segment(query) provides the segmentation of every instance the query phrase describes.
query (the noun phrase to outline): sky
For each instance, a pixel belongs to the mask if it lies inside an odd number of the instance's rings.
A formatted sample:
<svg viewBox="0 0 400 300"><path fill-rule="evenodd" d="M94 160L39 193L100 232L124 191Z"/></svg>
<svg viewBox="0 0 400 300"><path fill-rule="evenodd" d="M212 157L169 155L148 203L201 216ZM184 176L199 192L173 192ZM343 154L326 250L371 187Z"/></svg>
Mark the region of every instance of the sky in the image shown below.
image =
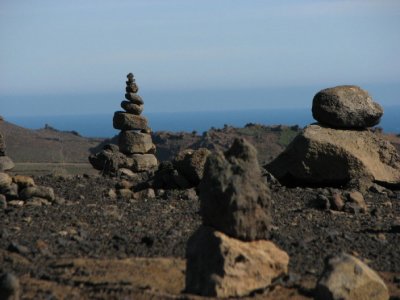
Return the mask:
<svg viewBox="0 0 400 300"><path fill-rule="evenodd" d="M383 106L400 105L400 0L205 0L200 1L190 0L84 0L57 1L51 0L0 0L0 115L92 114L118 110L123 97L126 74L133 71L140 88L139 93L145 100L145 112L247 109L311 106L312 96L321 89L342 84L355 84L367 89Z"/></svg>

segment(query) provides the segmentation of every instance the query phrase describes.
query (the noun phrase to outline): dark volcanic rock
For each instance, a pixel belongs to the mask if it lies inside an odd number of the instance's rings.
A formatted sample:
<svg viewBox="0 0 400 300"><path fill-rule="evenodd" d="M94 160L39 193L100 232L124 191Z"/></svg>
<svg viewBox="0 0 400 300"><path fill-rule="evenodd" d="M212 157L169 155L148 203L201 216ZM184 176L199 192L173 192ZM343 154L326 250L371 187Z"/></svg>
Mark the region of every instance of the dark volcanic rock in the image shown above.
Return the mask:
<svg viewBox="0 0 400 300"><path fill-rule="evenodd" d="M236 139L230 149L226 153L218 152L210 155L207 160L202 181L199 186L201 206L201 213L204 225L212 227L232 237L247 241L267 238L269 234L270 218L270 204L271 200L269 188L265 184L261 177L261 171L258 162L256 149L244 139Z"/></svg>
<svg viewBox="0 0 400 300"><path fill-rule="evenodd" d="M313 117L319 122L335 128L362 128L371 127L378 124L383 113L383 109L378 103L374 102L367 92L356 86L337 86L337 87L325 89L319 92L314 96L312 108Z"/></svg>
<svg viewBox="0 0 400 300"><path fill-rule="evenodd" d="M178 171L182 175L195 186L199 184L203 176L205 163L208 156L212 153L207 149L201 148L197 150L188 149L181 152L177 156L174 161L174 165Z"/></svg>

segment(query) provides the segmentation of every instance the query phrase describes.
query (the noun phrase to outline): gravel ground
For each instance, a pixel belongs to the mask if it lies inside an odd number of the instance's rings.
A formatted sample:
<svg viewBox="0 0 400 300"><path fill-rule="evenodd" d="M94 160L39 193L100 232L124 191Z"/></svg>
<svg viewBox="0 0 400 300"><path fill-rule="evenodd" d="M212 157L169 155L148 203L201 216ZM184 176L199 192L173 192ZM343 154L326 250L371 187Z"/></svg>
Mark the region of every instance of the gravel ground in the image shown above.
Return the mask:
<svg viewBox="0 0 400 300"><path fill-rule="evenodd" d="M66 202L42 207L10 207L0 212L0 249L5 253L17 253L31 262L28 267L5 258L1 259L0 272L12 272L19 276L28 273L35 278L51 278L51 270L46 269L45 260L76 257L99 258L156 257L184 257L187 239L200 224L199 205L197 197L186 191L167 191L155 199L145 199L130 201L110 198L107 193L116 183L115 179L92 176L78 176L69 178L48 176L34 178L37 184L53 187L57 195L64 198ZM290 254L290 271L302 275L311 275L317 277L322 271L324 257L344 251L365 259L376 271L400 273L400 190L387 193L376 193L370 192L364 197L369 208L367 213L338 212L325 209L316 200L320 194L327 193L326 189L295 188L291 189L277 186L271 187L273 199L272 212L274 229L270 239Z"/></svg>

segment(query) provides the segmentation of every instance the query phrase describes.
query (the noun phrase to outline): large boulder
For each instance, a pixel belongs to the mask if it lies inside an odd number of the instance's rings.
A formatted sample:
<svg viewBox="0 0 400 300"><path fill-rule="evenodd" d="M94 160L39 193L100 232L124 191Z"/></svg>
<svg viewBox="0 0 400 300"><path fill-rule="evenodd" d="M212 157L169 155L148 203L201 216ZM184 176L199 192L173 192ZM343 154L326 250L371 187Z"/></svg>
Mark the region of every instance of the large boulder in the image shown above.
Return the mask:
<svg viewBox="0 0 400 300"><path fill-rule="evenodd" d="M205 296L226 297L239 297L247 295L256 290L267 287L271 284L272 280L287 273L289 258L286 252L282 251L271 242L264 240L245 242L232 238L211 228L202 226L190 238L187 245L186 256L187 260L186 277L186 292Z"/></svg>
<svg viewBox="0 0 400 300"><path fill-rule="evenodd" d="M174 161L174 165L178 172L184 176L189 182L195 186L199 184L203 176L204 168L207 158L211 153L207 148L201 148L197 150L187 149L180 152L176 157Z"/></svg>
<svg viewBox="0 0 400 300"><path fill-rule="evenodd" d="M203 178L199 186L201 206L201 213L204 225L212 227L232 237L246 241L260 239L266 239L269 235L270 219L270 207L271 199L269 189L262 179L261 172L257 158L257 150L244 139L236 139L230 149L226 153L218 152L209 155L206 163Z"/></svg>
<svg viewBox="0 0 400 300"><path fill-rule="evenodd" d="M317 125L309 125L301 134L296 137L283 153L279 155L276 159L266 166L267 170L285 184L332 185L345 184L351 182L374 182L388 186L400 186L400 157L395 147L387 141L367 130L361 131L356 131L333 129Z"/></svg>
<svg viewBox="0 0 400 300"><path fill-rule="evenodd" d="M150 134L147 134L134 131L122 131L119 135L119 148L121 152L128 154L144 154L149 152L153 147L152 139Z"/></svg>
<svg viewBox="0 0 400 300"><path fill-rule="evenodd" d="M129 113L118 111L114 113L113 122L113 126L115 129L124 130L140 130L144 129L144 130L148 129L148 125L147 120L144 116L136 115Z"/></svg>
<svg viewBox="0 0 400 300"><path fill-rule="evenodd" d="M0 156L0 172L1 172L13 169L15 165L13 161L12 161L10 157L6 156Z"/></svg>
<svg viewBox="0 0 400 300"><path fill-rule="evenodd" d="M385 284L379 275L358 259L348 254L343 253L327 260L324 272L318 283L316 290L316 300L362 300L366 299L373 300L389 300L389 293Z"/></svg>
<svg viewBox="0 0 400 300"><path fill-rule="evenodd" d="M378 124L383 113L383 109L378 103L374 102L369 94L364 90L356 86L347 85L345 86L339 86L322 90L315 95L313 100L312 109L313 117L319 122L335 128L364 128L374 126Z"/></svg>

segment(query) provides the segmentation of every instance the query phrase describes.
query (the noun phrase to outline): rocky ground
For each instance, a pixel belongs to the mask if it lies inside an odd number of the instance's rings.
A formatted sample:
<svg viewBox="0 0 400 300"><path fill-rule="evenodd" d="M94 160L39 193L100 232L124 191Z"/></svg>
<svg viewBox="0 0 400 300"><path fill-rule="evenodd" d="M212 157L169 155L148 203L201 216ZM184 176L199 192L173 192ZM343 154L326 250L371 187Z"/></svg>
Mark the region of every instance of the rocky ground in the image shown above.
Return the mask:
<svg viewBox="0 0 400 300"><path fill-rule="evenodd" d="M115 186L116 179L81 175L72 177L60 176L47 176L34 178L37 184L53 187L57 195L63 198L48 206L9 206L0 212L0 273L11 272L20 279L21 299L120 299L125 297L135 299L186 299L194 297L184 294L185 250L187 239L200 224L199 203L194 189L184 190L156 191L156 198L141 199L128 201L110 196L109 190ZM345 251L361 258L381 275L389 287L393 299L400 299L400 192L374 188L365 195L367 210L366 214L356 210L336 211L328 209L321 196L341 191L327 188L289 188L271 185L273 199L272 212L274 228L270 239L290 255L289 276L279 279L271 289L259 291L251 297L262 299L308 299L313 297L313 288L323 268L323 261L329 255Z"/></svg>

